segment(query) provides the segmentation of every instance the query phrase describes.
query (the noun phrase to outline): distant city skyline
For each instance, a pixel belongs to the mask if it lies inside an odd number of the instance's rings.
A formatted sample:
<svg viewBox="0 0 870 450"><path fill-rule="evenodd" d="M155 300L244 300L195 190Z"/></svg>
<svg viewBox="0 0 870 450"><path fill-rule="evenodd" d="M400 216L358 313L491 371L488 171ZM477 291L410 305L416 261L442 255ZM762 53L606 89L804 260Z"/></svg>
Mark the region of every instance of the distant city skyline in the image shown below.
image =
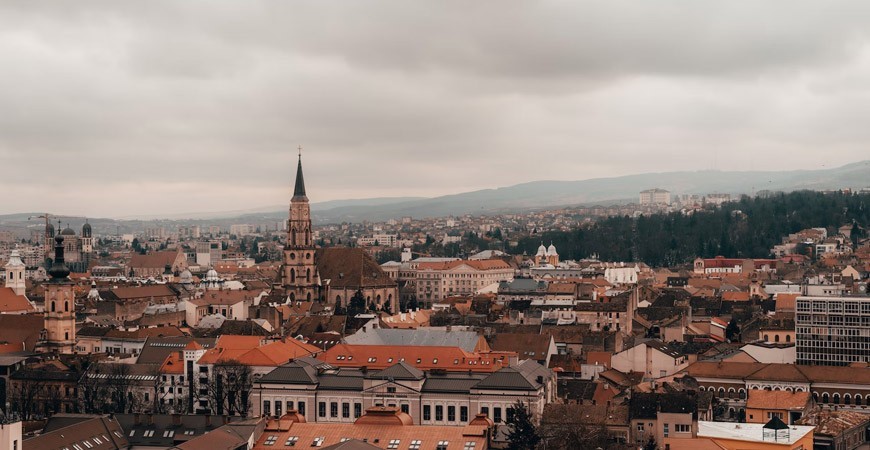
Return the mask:
<svg viewBox="0 0 870 450"><path fill-rule="evenodd" d="M369 2L335 5L312 2L251 2L205 6L184 2L8 3L0 5L0 103L5 106L0 122L0 214L43 211L99 217L157 216L193 212L245 210L288 203L298 145L302 145L311 202L373 197L438 196L541 180L577 180L680 170L807 170L831 168L866 159L870 131L865 124L870 87L870 4L859 2L790 2L787 15L777 5L746 2L681 4L677 9L665 2L479 3L472 5Z"/></svg>

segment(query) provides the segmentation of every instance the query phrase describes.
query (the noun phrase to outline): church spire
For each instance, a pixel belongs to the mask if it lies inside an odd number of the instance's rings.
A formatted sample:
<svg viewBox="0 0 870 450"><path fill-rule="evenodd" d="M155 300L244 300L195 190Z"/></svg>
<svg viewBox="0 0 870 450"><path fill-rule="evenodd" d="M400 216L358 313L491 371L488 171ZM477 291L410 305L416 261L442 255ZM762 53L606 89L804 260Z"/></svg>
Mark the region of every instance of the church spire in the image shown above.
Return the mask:
<svg viewBox="0 0 870 450"><path fill-rule="evenodd" d="M292 201L301 200L307 201L308 200L306 195L303 176L301 160L301 151L302 147L299 145L299 154L297 170L295 184L294 192Z"/></svg>

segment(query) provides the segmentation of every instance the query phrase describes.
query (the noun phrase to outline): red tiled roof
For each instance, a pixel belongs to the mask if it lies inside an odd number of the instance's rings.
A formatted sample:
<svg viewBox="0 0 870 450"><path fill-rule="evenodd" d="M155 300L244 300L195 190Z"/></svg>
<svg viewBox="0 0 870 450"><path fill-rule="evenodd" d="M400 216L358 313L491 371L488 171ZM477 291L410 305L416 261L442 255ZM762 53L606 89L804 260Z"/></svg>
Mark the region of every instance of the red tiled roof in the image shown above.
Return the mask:
<svg viewBox="0 0 870 450"><path fill-rule="evenodd" d="M32 304L23 296L16 295L12 288L0 287L0 313L8 313L29 312L34 311Z"/></svg>
<svg viewBox="0 0 870 450"><path fill-rule="evenodd" d="M515 352L484 352L474 353L468 352L459 347L419 346L359 345L339 344L334 346L317 358L336 367L365 367L375 370L384 369L402 361L421 370L441 369L451 371L493 372L509 365L509 358L518 356Z"/></svg>
<svg viewBox="0 0 870 450"><path fill-rule="evenodd" d="M198 365L214 364L219 362L236 361L247 366L277 366L297 358L316 354L321 350L316 347L306 344L295 339L288 339L281 341L276 341L263 345L263 337L257 336L222 335L218 340L214 347L206 352L198 361Z"/></svg>
<svg viewBox="0 0 870 450"><path fill-rule="evenodd" d="M178 251L162 251L158 252L154 252L143 255L138 253L133 254L129 266L135 268L164 269L166 265L172 266L181 253Z"/></svg>

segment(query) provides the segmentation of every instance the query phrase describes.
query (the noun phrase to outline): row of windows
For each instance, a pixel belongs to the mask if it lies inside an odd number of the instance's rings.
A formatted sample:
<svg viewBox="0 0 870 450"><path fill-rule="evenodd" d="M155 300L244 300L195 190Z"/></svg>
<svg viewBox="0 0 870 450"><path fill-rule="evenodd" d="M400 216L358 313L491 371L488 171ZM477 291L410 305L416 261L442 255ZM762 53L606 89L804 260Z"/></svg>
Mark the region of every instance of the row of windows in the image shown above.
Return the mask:
<svg viewBox="0 0 870 450"><path fill-rule="evenodd" d="M435 405L434 408L435 415L434 416L436 422L444 421L444 413L445 409L443 405ZM446 407L447 415L447 422L456 422L456 406L449 405ZM427 422L432 421L432 405L423 405L423 421ZM459 422L464 423L468 422L468 406L461 406L459 409ZM498 411L500 416L500 407Z"/></svg>

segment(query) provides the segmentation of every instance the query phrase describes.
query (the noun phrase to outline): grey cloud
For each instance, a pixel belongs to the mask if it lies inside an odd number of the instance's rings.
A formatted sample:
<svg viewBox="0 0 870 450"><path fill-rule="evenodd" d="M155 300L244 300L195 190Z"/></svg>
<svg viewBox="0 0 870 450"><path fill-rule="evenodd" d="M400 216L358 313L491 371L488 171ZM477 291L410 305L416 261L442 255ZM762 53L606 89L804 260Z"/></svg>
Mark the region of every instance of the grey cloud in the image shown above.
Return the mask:
<svg viewBox="0 0 870 450"><path fill-rule="evenodd" d="M0 3L0 155L4 168L0 189L24 192L19 201L0 203L0 212L45 209L103 215L242 209L285 202L297 144L305 144L307 179L314 200L391 195L435 195L541 179L576 179L675 169L815 168L827 158L843 163L865 158L867 95L870 89L869 5L864 2L560 2L290 2L128 1L56 2Z"/></svg>

